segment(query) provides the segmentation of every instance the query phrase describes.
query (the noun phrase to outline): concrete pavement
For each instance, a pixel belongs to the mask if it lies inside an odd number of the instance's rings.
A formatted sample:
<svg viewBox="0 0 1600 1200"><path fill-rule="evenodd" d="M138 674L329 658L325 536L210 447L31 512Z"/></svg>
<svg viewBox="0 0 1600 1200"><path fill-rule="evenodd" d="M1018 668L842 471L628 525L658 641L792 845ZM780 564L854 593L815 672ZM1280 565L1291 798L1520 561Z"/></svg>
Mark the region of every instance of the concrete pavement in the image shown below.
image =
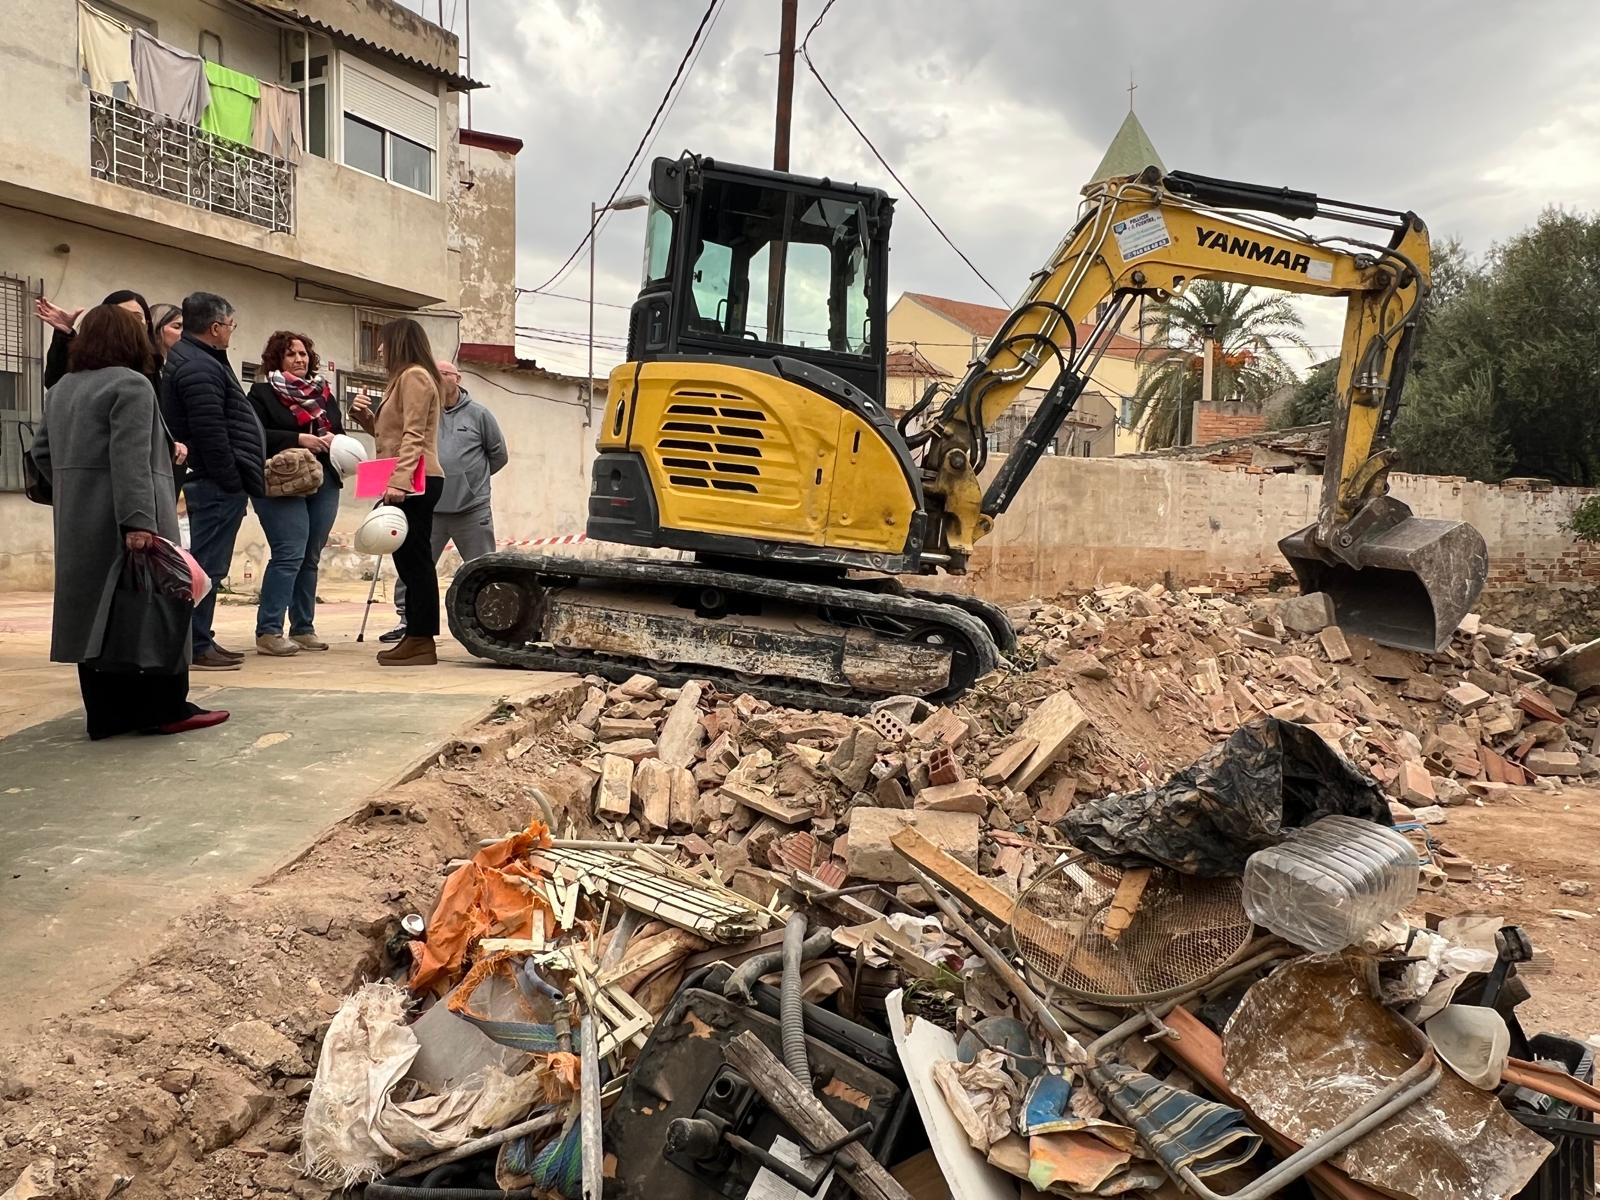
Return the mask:
<svg viewBox="0 0 1600 1200"><path fill-rule="evenodd" d="M218 728L174 737L125 737L92 744L84 737L74 667L47 663L51 597L35 593L0 594L0 851L0 978L7 979L8 1013L26 1023L91 1000L117 979L166 922L215 894L245 888L295 856L454 733L481 718L502 698L522 702L571 687L575 677L498 669L474 659L445 639L437 668L385 669L375 664L376 634L392 625L392 610L374 608L366 644L355 643L366 588L343 584L318 611L319 631L332 649L278 660L249 654L240 672L192 674L191 698L204 707L229 709L233 719ZM221 643L242 652L253 646L254 605L219 604L217 632Z"/></svg>

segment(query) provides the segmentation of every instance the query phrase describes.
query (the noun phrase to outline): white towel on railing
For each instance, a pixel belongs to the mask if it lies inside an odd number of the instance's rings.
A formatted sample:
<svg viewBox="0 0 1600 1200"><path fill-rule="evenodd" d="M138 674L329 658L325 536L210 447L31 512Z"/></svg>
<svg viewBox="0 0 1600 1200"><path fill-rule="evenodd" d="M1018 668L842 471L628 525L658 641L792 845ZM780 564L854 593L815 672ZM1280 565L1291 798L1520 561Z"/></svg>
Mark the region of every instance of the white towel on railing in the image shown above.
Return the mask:
<svg viewBox="0 0 1600 1200"><path fill-rule="evenodd" d="M81 65L87 74L91 90L110 96L117 96L117 84L123 85L125 98L136 103L138 98L131 56L131 28L94 8L80 4L78 9Z"/></svg>
<svg viewBox="0 0 1600 1200"><path fill-rule="evenodd" d="M199 55L186 52L161 41L143 30L134 30L132 46L132 68L140 106L190 125L199 125L202 114L210 102L210 87L205 75L204 61Z"/></svg>

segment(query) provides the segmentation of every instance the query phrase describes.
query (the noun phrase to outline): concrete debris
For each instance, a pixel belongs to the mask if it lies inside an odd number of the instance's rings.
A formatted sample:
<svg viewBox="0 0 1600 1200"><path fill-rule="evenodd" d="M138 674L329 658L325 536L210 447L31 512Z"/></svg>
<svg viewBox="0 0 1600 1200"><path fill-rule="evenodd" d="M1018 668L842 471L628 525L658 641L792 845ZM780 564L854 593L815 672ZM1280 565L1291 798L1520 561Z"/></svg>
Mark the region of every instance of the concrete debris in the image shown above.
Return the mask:
<svg viewBox="0 0 1600 1200"><path fill-rule="evenodd" d="M607 1103L605 1141L635 1197L665 1145L665 1126L694 1107L745 1031L773 1046L775 991L751 1009L743 1002L777 979L790 914L808 920L800 993L840 1024L814 1047L813 1073L871 1125L913 1076L929 1085L913 1093L937 1170L963 1172L969 1195L1017 1196L1020 1177L1077 1181L1070 1194L1166 1195L1138 1131L1113 1121L1071 1037L1045 1048L1013 953L1044 945L1028 888L1052 869L1115 916L1100 933L1111 947L1130 947L1171 889L1169 868L1105 862L1066 869L1067 833L1095 804L1157 788L1264 713L1294 724L1281 738L1343 755L1380 818L1386 807L1421 859L1417 927L1397 914L1379 931L1391 940L1347 952L1394 957L1378 978L1417 1013L1440 986L1443 1008L1470 960L1482 974L1496 950L1420 926L1423 901L1453 889L1499 894L1516 885L1509 867L1455 855L1445 843L1484 806L1511 805L1515 788L1600 779L1600 693L1550 674L1573 650L1470 617L1439 654L1391 650L1339 628L1328 596L1245 597L1205 588L1105 586L1069 601L1012 606L1019 641L1008 666L945 706L897 696L858 717L777 708L709 679L666 688L642 674L617 685L591 679L576 712L494 769L534 777L556 813L548 838L535 826L503 856L453 864L425 940L465 937L458 971L416 997L511 1030L557 1119L585 1108L570 1048L586 1022L621 1094ZM1208 1106L1206 1120L1290 1152L1251 1112L1233 1113L1214 1034L1197 1024L1178 1044L1134 1035L1114 1053L1122 1095ZM898 1084L872 1072L903 1000L907 1027L980 1031L982 1068L955 1070L946 1058L903 1064ZM263 1022L241 1022L216 1039L217 1050L277 1082L307 1073L295 1041ZM786 1096L794 1120L814 1097L785 1068L761 1059L761 1095ZM1112 957L1078 961L1090 989L1118 997ZM1318 1194L1366 1195L1328 1162L1311 1177ZM503 984L502 1000L537 999L532 1012L491 1016L490 1001ZM964 1105L981 1116L987 1149L972 1151L972 1123L949 1117ZM859 1054L839 1053L834 1039L861 1025L870 1035ZM1565 880L1560 896L1588 897L1587 881ZM1540 908L1568 921L1590 920L1586 911Z"/></svg>

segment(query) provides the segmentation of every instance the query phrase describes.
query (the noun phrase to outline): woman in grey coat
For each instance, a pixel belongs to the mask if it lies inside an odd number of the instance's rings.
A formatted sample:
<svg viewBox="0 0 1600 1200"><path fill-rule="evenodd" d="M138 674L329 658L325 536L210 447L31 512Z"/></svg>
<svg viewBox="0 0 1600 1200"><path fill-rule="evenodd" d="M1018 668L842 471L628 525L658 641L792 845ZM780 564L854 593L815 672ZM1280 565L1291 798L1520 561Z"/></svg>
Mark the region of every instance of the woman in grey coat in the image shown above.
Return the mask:
<svg viewBox="0 0 1600 1200"><path fill-rule="evenodd" d="M107 650L101 599L124 551L146 551L156 535L175 543L180 538L173 479L173 448L148 378L151 350L148 334L138 317L104 304L88 312L69 350L68 373L50 390L32 449L37 465L52 481L55 579L51 660L76 664L91 740L134 731L176 733L222 723L229 713L203 710L189 702L187 649L165 672L118 672L99 670L94 664Z"/></svg>

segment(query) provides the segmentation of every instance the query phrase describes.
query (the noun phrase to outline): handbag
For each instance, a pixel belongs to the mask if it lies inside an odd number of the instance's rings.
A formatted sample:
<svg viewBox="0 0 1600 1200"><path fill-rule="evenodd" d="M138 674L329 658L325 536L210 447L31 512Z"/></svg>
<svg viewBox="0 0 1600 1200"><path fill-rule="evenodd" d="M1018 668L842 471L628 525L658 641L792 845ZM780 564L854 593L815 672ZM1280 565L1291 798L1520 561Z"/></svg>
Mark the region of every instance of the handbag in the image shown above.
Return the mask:
<svg viewBox="0 0 1600 1200"><path fill-rule="evenodd" d="M23 435L24 424L19 422L17 426L18 439L21 446L21 456L24 493L27 499L35 503L48 506L53 505L53 485L51 479L40 470L31 452L30 445ZM31 434L34 428L29 424L25 426Z"/></svg>
<svg viewBox="0 0 1600 1200"><path fill-rule="evenodd" d="M192 603L187 581L180 587L166 580L156 556L161 550L124 553L107 581L107 594L100 599L103 618L100 655L85 664L101 672L175 674L186 667L192 631Z"/></svg>
<svg viewBox="0 0 1600 1200"><path fill-rule="evenodd" d="M301 447L293 447L282 451L265 461L266 497L279 498L312 495L320 489L324 480L323 467L313 452Z"/></svg>

